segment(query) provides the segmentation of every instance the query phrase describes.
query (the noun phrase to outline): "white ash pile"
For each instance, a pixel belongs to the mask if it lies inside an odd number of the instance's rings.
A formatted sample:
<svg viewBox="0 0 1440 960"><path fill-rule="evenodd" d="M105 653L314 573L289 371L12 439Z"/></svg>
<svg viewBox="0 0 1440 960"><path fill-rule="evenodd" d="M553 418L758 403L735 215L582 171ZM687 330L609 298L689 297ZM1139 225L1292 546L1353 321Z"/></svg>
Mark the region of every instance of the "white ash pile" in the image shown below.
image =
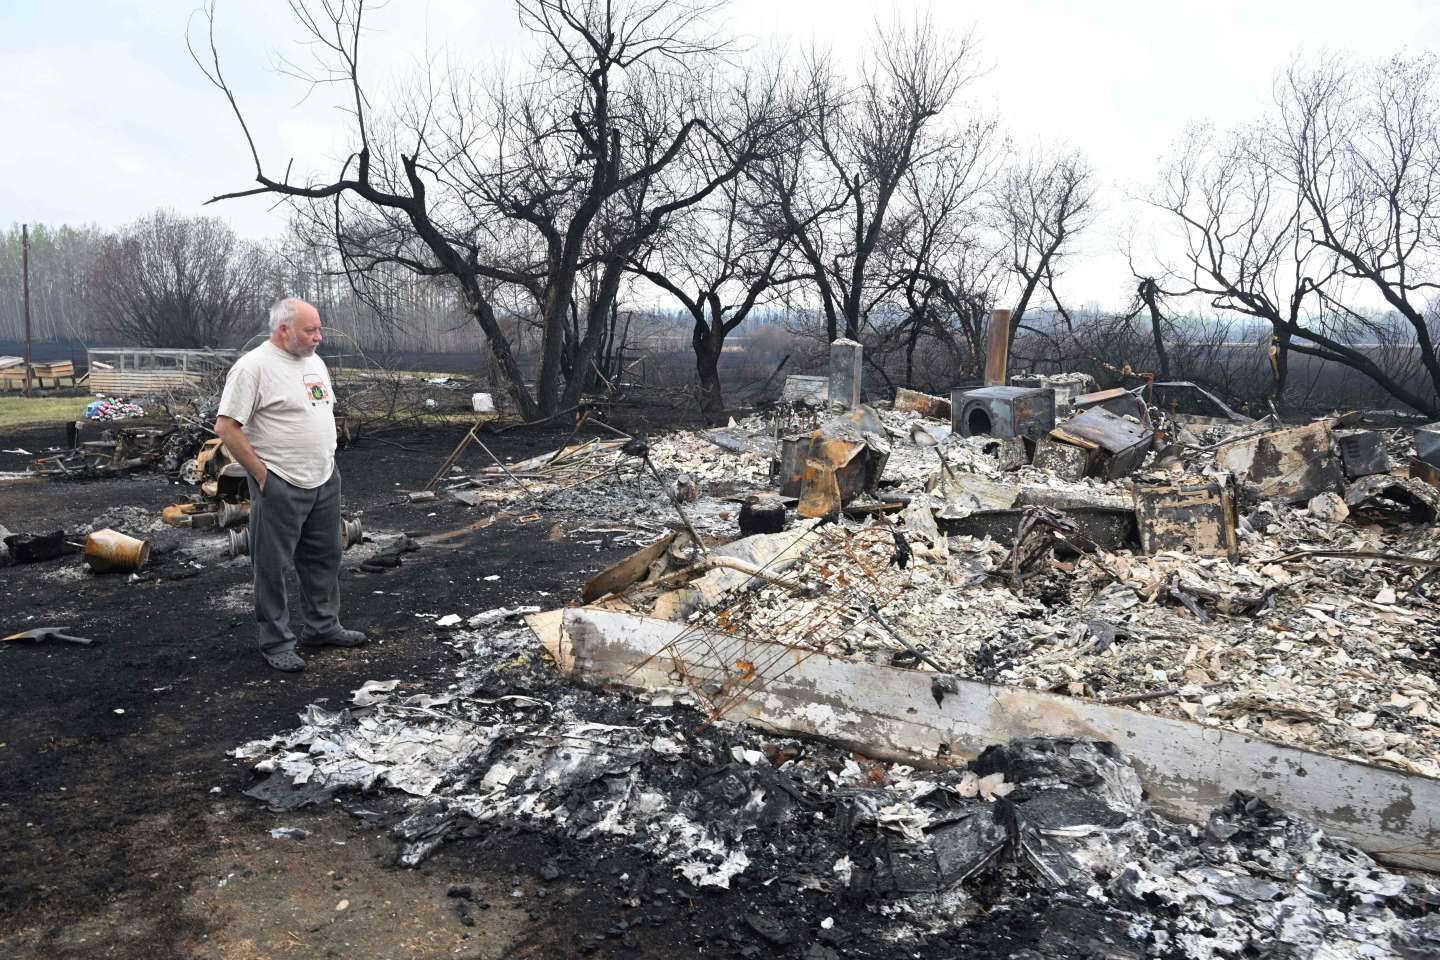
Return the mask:
<svg viewBox="0 0 1440 960"><path fill-rule="evenodd" d="M502 629L459 635L472 649L450 689L433 693L394 681L365 684L350 708L333 712L311 707L299 729L234 751L267 777L249 793L284 811L339 798L367 818L375 817L377 791L389 796L402 863L415 865L445 841L519 827L577 846L576 862L590 863L599 847L636 858L636 881L621 894L651 916L729 907L701 896L707 888L742 892L746 910L708 951L745 957L761 950L823 944L826 956L907 957L969 947L972 956L1209 958L1218 955L1420 957L1440 947L1439 890L1430 882L1391 874L1353 848L1244 794L1236 794L1200 827L1178 827L1151 814L1135 773L1115 747L1081 740L1025 739L988 750L969 766L936 773L858 758L839 748L712 723L666 696L641 702L558 684L554 674L530 657L533 641L522 631Z"/></svg>

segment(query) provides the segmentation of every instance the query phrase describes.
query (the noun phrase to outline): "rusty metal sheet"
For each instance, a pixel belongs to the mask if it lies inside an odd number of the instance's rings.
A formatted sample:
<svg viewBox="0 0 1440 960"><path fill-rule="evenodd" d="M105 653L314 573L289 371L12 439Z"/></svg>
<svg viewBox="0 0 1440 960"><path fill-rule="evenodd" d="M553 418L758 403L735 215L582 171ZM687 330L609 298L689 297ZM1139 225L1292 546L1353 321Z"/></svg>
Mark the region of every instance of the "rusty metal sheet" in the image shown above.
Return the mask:
<svg viewBox="0 0 1440 960"><path fill-rule="evenodd" d="M1103 455L1093 459L1090 473L1113 479L1126 476L1140 466L1153 442L1154 434L1148 427L1117 415L1102 407L1092 407L1051 430L1049 436L1059 441L1097 450Z"/></svg>
<svg viewBox="0 0 1440 960"><path fill-rule="evenodd" d="M1163 484L1137 484L1134 489L1138 529L1142 547L1148 555L1165 550L1187 552L1202 556L1223 556L1234 562L1239 560L1238 519L1237 501L1233 481L1227 477L1223 481L1215 479Z"/></svg>
<svg viewBox="0 0 1440 960"><path fill-rule="evenodd" d="M800 500L796 510L797 516L804 518L818 518L835 516L842 508L844 501L835 469L828 464L815 460L808 460L803 471Z"/></svg>
<svg viewBox="0 0 1440 960"><path fill-rule="evenodd" d="M1326 422L1316 422L1303 426L1273 430L1227 444L1216 451L1216 460L1222 468L1234 474L1248 489L1261 498L1279 498L1291 503L1306 502L1318 493L1339 490L1342 479L1341 469L1333 450L1332 430Z"/></svg>
<svg viewBox="0 0 1440 960"><path fill-rule="evenodd" d="M1154 807L1163 814L1198 824L1240 788L1352 842L1383 862L1428 870L1440 870L1440 780L1317 753L1232 731L1074 698L947 677L946 689L936 690L936 673L841 659L761 641L748 641L745 656L751 662L780 664L763 686L737 696L723 717L764 730L825 738L870 756L930 766L956 765L970 760L988 746L1022 737L1051 736L1087 738L1115 743L1135 767ZM672 688L671 672L693 666L675 660L673 642L696 627L591 608L566 610L560 635L549 634L547 645L556 661L584 679L651 690Z"/></svg>

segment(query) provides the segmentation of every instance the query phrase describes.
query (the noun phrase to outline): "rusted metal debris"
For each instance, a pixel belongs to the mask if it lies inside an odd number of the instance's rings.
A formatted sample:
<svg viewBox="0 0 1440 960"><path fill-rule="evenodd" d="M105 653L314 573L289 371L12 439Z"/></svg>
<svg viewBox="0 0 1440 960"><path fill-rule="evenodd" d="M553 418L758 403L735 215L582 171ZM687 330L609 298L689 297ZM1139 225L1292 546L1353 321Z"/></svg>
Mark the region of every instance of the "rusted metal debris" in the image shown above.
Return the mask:
<svg viewBox="0 0 1440 960"><path fill-rule="evenodd" d="M916 413L927 418L943 420L950 420L952 402L948 399L919 392L902 387L897 389L893 407L896 411Z"/></svg>
<svg viewBox="0 0 1440 960"><path fill-rule="evenodd" d="M176 431L176 427L114 427L109 431L114 439L83 441L73 450L38 458L31 463L30 469L33 474L54 478L79 479L117 474L152 466L160 462L166 451L166 442Z"/></svg>
<svg viewBox="0 0 1440 960"><path fill-rule="evenodd" d="M1340 488L1342 480L1340 465L1333 451L1333 438L1330 426L1323 421L1303 426L1271 430L1221 446L1214 452L1218 464L1235 475L1256 497L1266 499L1276 498L1291 503L1302 503L1321 492Z"/></svg>
<svg viewBox="0 0 1440 960"><path fill-rule="evenodd" d="M1233 480L1227 476L1168 483L1136 483L1134 491L1140 543L1146 553L1153 554L1168 550L1191 553L1201 557L1222 556L1234 562L1239 560L1238 516L1237 497Z"/></svg>
<svg viewBox="0 0 1440 960"><path fill-rule="evenodd" d="M1036 442L1054 426L1055 418L1054 394L1046 389L999 386L988 386L979 389L954 391L951 398L952 428L955 434L966 437L993 436L1005 439L1022 436Z"/></svg>
<svg viewBox="0 0 1440 960"><path fill-rule="evenodd" d="M1085 474L1112 480L1127 476L1142 464L1153 443L1154 433L1147 425L1120 416L1103 407L1097 406L1085 410L1050 431L1049 438L1089 451L1089 457Z"/></svg>

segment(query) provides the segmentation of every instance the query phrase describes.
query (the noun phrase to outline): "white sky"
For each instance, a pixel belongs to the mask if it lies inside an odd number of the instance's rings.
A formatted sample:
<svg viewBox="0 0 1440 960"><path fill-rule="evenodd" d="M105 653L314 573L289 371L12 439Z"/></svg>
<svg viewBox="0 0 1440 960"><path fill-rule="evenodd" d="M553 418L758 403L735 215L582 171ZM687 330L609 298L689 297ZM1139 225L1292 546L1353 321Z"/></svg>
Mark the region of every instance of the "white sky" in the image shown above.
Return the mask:
<svg viewBox="0 0 1440 960"><path fill-rule="evenodd" d="M1252 118L1267 108L1274 74L1296 54L1335 51L1371 58L1440 48L1440 3L1424 0L1266 0L1262 3L1233 0L1009 0L1005 3L885 4L843 0L732 0L723 15L733 30L761 49L816 44L853 63L877 19L922 8L955 33L974 25L991 70L975 93L1002 116L1008 132L1021 142L1062 140L1084 151L1100 175L1102 216L1077 252L1063 286L1068 300L1118 304L1128 298L1129 277L1118 251L1122 232L1136 211L1128 197L1152 176L1158 159L1188 122L1208 120L1223 126ZM194 215L210 195L249 186L251 171L243 142L223 100L188 58L183 35L197 0L0 0L0 221L119 225L161 206ZM297 170L328 168L327 159L347 152L342 119L323 95L301 102L303 87L273 69L277 50L296 57L299 34L281 0L220 0L219 40L227 69L273 173L294 155ZM524 40L509 0L392 0L371 15L367 54L372 96L407 74L426 49L480 64L517 52ZM245 236L279 236L285 219L261 198L202 208L225 217Z"/></svg>

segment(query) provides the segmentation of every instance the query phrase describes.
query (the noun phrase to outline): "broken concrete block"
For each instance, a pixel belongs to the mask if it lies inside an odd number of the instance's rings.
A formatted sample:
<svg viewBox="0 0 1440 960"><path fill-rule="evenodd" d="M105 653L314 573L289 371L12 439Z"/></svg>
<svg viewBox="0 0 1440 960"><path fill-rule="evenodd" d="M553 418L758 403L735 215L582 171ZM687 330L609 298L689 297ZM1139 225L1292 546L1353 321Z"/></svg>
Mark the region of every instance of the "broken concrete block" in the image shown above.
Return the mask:
<svg viewBox="0 0 1440 960"><path fill-rule="evenodd" d="M951 398L953 431L965 437L992 436L1003 438L1024 437L1037 441L1054 426L1054 395L1048 390L1041 389L996 386L953 392Z"/></svg>
<svg viewBox="0 0 1440 960"><path fill-rule="evenodd" d="M793 375L786 378L782 390L782 400L791 403L799 403L817 408L825 406L828 401L829 378L824 376L809 376Z"/></svg>
<svg viewBox="0 0 1440 960"><path fill-rule="evenodd" d="M738 523L742 536L779 533L783 530L785 519L785 504L780 498L765 494L758 494L747 498L740 508Z"/></svg>
<svg viewBox="0 0 1440 960"><path fill-rule="evenodd" d="M1228 478L1153 484L1137 483L1134 490L1137 521L1141 546L1148 555L1167 550L1187 552L1200 556L1223 556L1235 562L1239 560L1238 511L1233 479Z"/></svg>
<svg viewBox="0 0 1440 960"><path fill-rule="evenodd" d="M1128 475L1141 465L1153 443L1154 433L1148 426L1118 415L1103 407L1097 406L1086 410L1051 430L1049 435L1051 439L1076 446L1091 452L1090 466L1087 472L1108 479L1116 479Z"/></svg>
<svg viewBox="0 0 1440 960"><path fill-rule="evenodd" d="M1388 473L1391 466L1381 435L1377 431L1363 430L1334 430L1332 433L1346 479L1353 480L1372 475Z"/></svg>
<svg viewBox="0 0 1440 960"><path fill-rule="evenodd" d="M855 341L842 338L831 342L829 357L828 402L848 410L859 406L861 397L863 346Z"/></svg>
<svg viewBox="0 0 1440 960"><path fill-rule="evenodd" d="M1311 498L1307 506L1308 513L1315 518L1328 522L1334 523L1343 522L1350 514L1349 508L1342 497L1333 491L1325 491Z"/></svg>
<svg viewBox="0 0 1440 960"><path fill-rule="evenodd" d="M1433 466L1440 467L1440 421L1417 428L1414 435L1414 442L1418 459Z"/></svg>
<svg viewBox="0 0 1440 960"><path fill-rule="evenodd" d="M914 412L930 418L949 420L951 416L951 402L947 399L904 388L898 388L893 407L898 412Z"/></svg>
<svg viewBox="0 0 1440 960"><path fill-rule="evenodd" d="M1125 744L1150 803L1163 814L1195 823L1205 823L1215 804L1241 786L1392 862L1433 870L1440 866L1440 780L1266 741L1253 734L1146 714L1124 707L951 677L951 693L937 698L934 673L835 658L811 651L798 658L793 648L756 641L745 651L748 662L786 664L764 684L750 684L716 706L721 719L750 724L766 732L825 738L868 756L914 763L960 763L991 746L1029 737L1047 736ZM608 610L568 609L550 652L573 673L598 684L618 683L659 693L673 690L672 670L705 676L715 668L703 644L678 644L697 629L690 623L660 623ZM1067 767L1082 772L1097 770L1083 752L1071 751ZM1133 780L1122 795L1135 796ZM1031 777L1007 774L1008 780L1021 781Z"/></svg>
<svg viewBox="0 0 1440 960"><path fill-rule="evenodd" d="M1332 431L1326 422L1316 422L1305 426L1278 429L1227 444L1216 451L1216 460L1222 468L1231 472L1255 495L1264 499L1278 498L1291 503L1307 502L1319 492L1339 489L1342 481L1341 469L1333 451Z"/></svg>
<svg viewBox="0 0 1440 960"><path fill-rule="evenodd" d="M1078 481L1084 477L1090 461L1090 453L1087 449L1058 441L1047 436L1037 443L1033 464L1038 469L1048 472L1061 479L1072 481Z"/></svg>

